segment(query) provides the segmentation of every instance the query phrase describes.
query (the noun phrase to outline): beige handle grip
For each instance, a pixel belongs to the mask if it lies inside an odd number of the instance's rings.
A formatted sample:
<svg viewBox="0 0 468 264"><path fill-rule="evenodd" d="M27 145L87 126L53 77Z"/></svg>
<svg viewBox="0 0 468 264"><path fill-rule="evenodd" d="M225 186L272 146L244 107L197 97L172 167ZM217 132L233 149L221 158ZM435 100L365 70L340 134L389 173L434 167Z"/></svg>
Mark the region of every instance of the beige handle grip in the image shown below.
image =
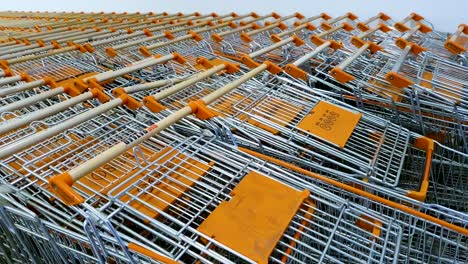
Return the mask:
<svg viewBox="0 0 468 264"><path fill-rule="evenodd" d="M248 55L249 57L253 59L254 58L262 55L266 53L279 48L285 45L294 41L295 39L296 38L290 37L285 39L271 45L256 51L249 54Z"/></svg>
<svg viewBox="0 0 468 264"><path fill-rule="evenodd" d="M48 53L35 55L31 55L17 58L13 59L7 60L8 65L11 65L27 61L38 59L46 57L63 53L68 52L74 50L76 50L76 47L65 47L63 48L57 49L52 51Z"/></svg>
<svg viewBox="0 0 468 264"><path fill-rule="evenodd" d="M159 42L152 45L147 46L147 49L150 50L159 48L179 42L192 38L192 36L191 34L187 34L185 35L180 37L164 42Z"/></svg>
<svg viewBox="0 0 468 264"><path fill-rule="evenodd" d="M85 82L91 79L96 79L97 82L101 82L133 72L158 64L164 63L175 58L179 54L170 54L165 56L157 58L153 57L145 59L141 61L135 63L129 66L121 68L117 70L104 72L91 77L85 78L84 80Z"/></svg>
<svg viewBox="0 0 468 264"><path fill-rule="evenodd" d="M328 41L323 44L315 48L315 50L305 55L294 62L292 64L295 66L299 66L303 64L316 56L332 44Z"/></svg>
<svg viewBox="0 0 468 264"><path fill-rule="evenodd" d="M153 95L151 95L154 99L158 101L168 97L186 88L187 87L192 85L198 82L211 76L220 71L225 69L227 67L223 64L220 64L200 73L199 73L188 79L160 92Z"/></svg>

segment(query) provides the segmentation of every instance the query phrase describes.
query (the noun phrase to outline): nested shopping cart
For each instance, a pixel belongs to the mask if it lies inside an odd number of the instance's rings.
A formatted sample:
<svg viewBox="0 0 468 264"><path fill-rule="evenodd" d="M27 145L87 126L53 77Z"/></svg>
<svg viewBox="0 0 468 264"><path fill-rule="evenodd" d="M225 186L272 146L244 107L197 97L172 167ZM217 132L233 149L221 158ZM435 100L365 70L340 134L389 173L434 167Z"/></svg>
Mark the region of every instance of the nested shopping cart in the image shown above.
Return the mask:
<svg viewBox="0 0 468 264"><path fill-rule="evenodd" d="M362 55L365 50L375 46L377 51L379 47L374 44L370 43L350 55L345 51L340 50L331 54L318 48L284 68L289 75L308 81L311 86L326 90L331 88L333 92L328 94L351 102L364 109L398 123L412 130L438 139L445 144L466 151L466 139L465 116L463 102L463 88L465 67L426 52L419 61L397 59L385 50L378 52L371 57ZM391 69L398 68L398 74ZM367 43L361 41L361 45Z"/></svg>
<svg viewBox="0 0 468 264"><path fill-rule="evenodd" d="M0 212L2 217L0 221L0 236L2 240L0 247L0 259L7 263L92 263L176 263L173 260L159 253L146 251L136 244L132 244L128 249L128 257L121 250L117 240L106 236L102 241L106 243L107 248L106 255L96 250L93 246L90 237L85 235L83 226L89 226L84 222L74 221L76 226L65 226L43 219L44 215L34 213L17 200L25 200L25 196L29 196L26 201L30 205L38 202L44 205L48 202L41 201L28 194L24 191L20 194L14 192L12 188L7 185L2 185L2 190ZM52 207L44 207L45 210L54 211ZM60 212L55 207L55 212Z"/></svg>
<svg viewBox="0 0 468 264"><path fill-rule="evenodd" d="M313 238L304 231L313 230L313 234L329 234L330 228L316 228L315 221L323 217L310 217L310 226L303 221L288 238L294 237L293 242L280 240L278 245L275 239L261 254L250 251L249 240L237 239L230 231L235 230L234 234L239 234L237 224L248 225L251 218L243 216L240 205L233 208L228 204L240 196L244 202L253 199L258 203L259 189L275 190L262 175L245 168L254 164L244 159L235 163L235 157L224 148L216 147L208 147L205 138L197 136L188 139L176 147L166 149L160 153L159 159L145 167L152 172L127 179L108 193L117 200L118 206L114 209L120 213L110 213L110 218L118 219L119 223L128 222L145 230L138 239L149 239L157 242L150 243L149 247L163 248L171 251L174 258L185 262L200 259L206 261L238 262L246 257L257 262L266 262L261 257L283 262L310 261L325 261L330 258L349 259L346 253L349 247L341 248L343 242L335 243L335 239L341 239L342 232L335 233L332 240L327 240L325 250L315 243L303 242L300 238ZM63 175L71 178L71 182L62 182L62 176L56 177L50 182L56 185L56 191L64 201L73 204L80 204L84 200L77 200L78 196L73 196L73 192L62 192L67 190L64 185L81 182L80 174L95 170L88 165L102 166L122 152L124 145L130 147L147 135L158 133L181 115L188 115L187 110L179 110L177 113L149 127L132 142L121 142L97 157ZM423 213L418 215L417 210L402 206L392 209L386 208L380 212L389 212L393 216L402 214L400 222L405 223L407 229L415 229L417 233L434 239L434 243L426 249L423 238L405 245L405 250L430 259L436 257L432 254L433 246L439 244L445 247L454 247L454 243L449 239L438 236L438 230L432 232L412 226L404 212L408 211L420 217L419 221L429 227L436 226L441 223ZM383 234L370 226L384 227L382 220L377 220L372 216L361 214L368 211L360 209L358 219L351 220L354 224L374 234ZM211 216L219 223L219 217L225 215L227 211L233 213L232 219L236 224L226 233L213 228ZM354 245L351 260L359 262L359 257L364 257L370 262L369 256L378 256L379 261L388 258L380 254L368 253L369 247L367 243L363 255L359 246ZM235 195L230 202L220 203L224 193L218 189L224 186L232 187L224 191ZM265 175L273 176L291 180L290 176L282 172L278 174L268 171ZM442 227L455 228L444 220L457 218L447 215L442 222ZM211 206L203 206L202 201L210 202L217 201ZM397 204L382 198L378 203ZM316 195L321 189L309 185ZM466 250L465 246L457 245L459 252ZM347 219L346 214L340 214L340 221ZM341 230L337 222L332 231ZM255 192L250 191L249 184L254 184ZM397 258L408 259L410 255L402 255ZM452 235L463 237L463 235L447 231ZM223 178L231 173L235 178ZM314 208L314 213L322 212L319 208ZM355 241L346 239L345 244ZM280 197L290 197L294 195L283 195ZM445 256L445 249L439 256ZM241 216L236 218L238 210ZM329 224L331 219L325 218ZM430 219L437 222L424 221ZM226 161L229 165L222 166ZM266 219L263 215L259 219ZM285 248L278 248L283 244ZM216 196L211 198L210 193ZM239 168L233 165L238 164Z"/></svg>
<svg viewBox="0 0 468 264"><path fill-rule="evenodd" d="M336 101L316 91L289 83L276 83L274 78L261 85L254 80L243 88L239 88L218 102L213 103L212 109L224 116L237 118L239 123L235 125L234 131L244 131L252 137L271 134L277 135L285 142L294 143L303 148L311 150L316 160L333 170L351 173L358 179L365 179L377 185L390 187L397 192L421 201L428 200L432 201L441 200L438 204L449 207L458 207L459 201L454 196L450 201L437 198L437 190L431 188L440 180L434 181L431 177L431 161L440 154L439 145L431 139L415 135L402 128L370 115L363 115L350 109L344 104ZM177 109L190 101L199 99L210 92L200 79L203 90L187 88L187 81L183 81L174 86L156 94L149 95L143 102L152 112L158 112L162 109ZM454 183L450 187L462 197L466 192L466 185L457 183L459 178L462 177L465 165L460 163L453 163L454 172L446 174L445 181ZM340 124L338 116L351 123L353 127L347 131L346 125L341 125L337 133L330 124ZM156 102L164 107L155 108ZM316 119L312 116L316 113L315 108L318 112ZM449 150L453 155L457 151ZM429 192L432 198L426 198ZM315 130L314 125L321 127ZM268 67L262 63L261 67Z"/></svg>
<svg viewBox="0 0 468 264"><path fill-rule="evenodd" d="M263 161L268 161L283 168L279 170L283 176L283 179L291 184L300 188L313 189L320 187L345 199L349 202L365 205L367 211L374 211L381 215L389 216L402 227L403 234L400 246L401 255L397 261L406 263L419 262L427 263L436 262L444 263L461 262L466 262L467 258L466 253L467 248L465 231L455 231L447 226L454 224L466 227L466 214L453 210L430 204L421 203L395 193L391 190L371 185L364 181L356 182L353 177L342 172L332 171L320 168L320 164L307 160L307 155L285 160L284 150L278 153L277 149L273 151L263 148L261 152L247 148L239 147L240 151L256 157ZM347 180L337 181L329 177L338 173ZM426 218L425 214L436 217L430 220ZM271 169L271 164L264 164ZM416 209L414 211L408 208Z"/></svg>
<svg viewBox="0 0 468 264"><path fill-rule="evenodd" d="M325 193L300 191L281 183L271 177L275 174L270 170L263 170L261 166L237 159L235 153L225 153L220 156L220 148L211 144L213 139L201 137L188 137L176 145L168 145L160 151L155 159L147 158L141 173L125 178L107 194L117 203L102 209L102 213L108 215L108 221L118 223L117 231L126 233L125 226L132 227L134 240L151 250L163 250L170 253L175 260L183 262L198 260L213 262L217 261L226 262L277 262L324 261L337 258L378 263L382 258L393 263L398 253L398 240L401 235L399 226L391 224L391 219L365 212L358 207ZM233 221L225 222L239 233L223 232L230 229L217 229L213 223L226 212L233 212ZM249 240L242 239L251 229L263 226L267 233L260 232ZM259 195L264 196L262 209L252 215L249 210L258 200ZM277 221L278 210L284 211L283 220ZM260 251L251 250L256 243L262 244ZM243 205L236 207L237 199L241 199ZM286 201L277 197L291 197ZM276 234L273 241L270 234ZM267 222L255 222L262 219ZM328 242L322 238L329 237Z"/></svg>

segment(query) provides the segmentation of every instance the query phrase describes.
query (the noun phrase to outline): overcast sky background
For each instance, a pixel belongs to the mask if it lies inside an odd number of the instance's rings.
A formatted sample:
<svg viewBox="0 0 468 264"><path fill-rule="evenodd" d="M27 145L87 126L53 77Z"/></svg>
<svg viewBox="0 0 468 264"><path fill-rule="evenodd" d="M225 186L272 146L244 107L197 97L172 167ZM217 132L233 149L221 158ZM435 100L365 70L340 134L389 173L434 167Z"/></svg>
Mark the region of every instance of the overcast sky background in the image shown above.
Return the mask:
<svg viewBox="0 0 468 264"><path fill-rule="evenodd" d="M397 21L402 19L411 12L416 12L421 14L435 25L436 29L447 32L454 32L459 23L468 23L468 0L395 0L391 1L375 0L286 0L279 1L271 0L156 0L82 0L75 1L71 0L14 0L6 1L0 1L3 10L42 11L110 11L122 12L151 11L160 12L164 11L171 12L191 12L198 11L204 13L212 12L225 13L234 11L241 14L253 11L263 14L274 11L284 15L298 11L310 17L324 11L332 16L337 16L349 11L356 13L362 20L370 17L381 11L385 12Z"/></svg>

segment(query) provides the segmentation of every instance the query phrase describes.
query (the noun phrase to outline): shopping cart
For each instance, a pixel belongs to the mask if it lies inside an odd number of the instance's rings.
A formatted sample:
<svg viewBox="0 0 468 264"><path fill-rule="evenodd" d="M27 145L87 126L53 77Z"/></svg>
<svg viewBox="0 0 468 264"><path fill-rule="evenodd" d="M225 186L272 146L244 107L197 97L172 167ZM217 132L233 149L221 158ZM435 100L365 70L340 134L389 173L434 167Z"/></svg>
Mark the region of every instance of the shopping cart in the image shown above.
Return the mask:
<svg viewBox="0 0 468 264"><path fill-rule="evenodd" d="M316 157L333 170L352 172L359 179L366 179L379 185L391 186L398 192L422 201L426 199L428 185L430 181L430 167L435 143L431 140L410 133L406 130L370 115L366 116L350 110L346 120L355 122L354 132L350 131L345 135L345 127L340 127L344 138L330 138L330 127L326 125L328 133L316 134L320 131L309 126L316 123L320 125L322 121L312 119L315 109L325 108L318 111L323 114L325 118L338 122L336 116L345 116L340 107L350 108L344 104L336 101L313 90L314 97L309 95L311 90L288 83L276 83L274 79L270 79L263 87L254 81L244 89L238 89L227 97L213 104L213 110L224 116L236 117L243 122L243 129L238 129L239 125L235 126L235 131L242 131L253 136L260 134L272 134L280 136L284 140L311 149ZM196 89L187 89L187 84L193 85L194 79L189 83L184 81L159 93L151 95L142 101L152 112L158 112L162 109L177 109L193 100L197 100L210 92L202 82L203 92ZM465 189L462 185L453 185L463 194ZM455 179L462 175L455 173L449 177ZM369 139L375 140L375 144L371 148ZM336 113L331 117L327 116L330 111ZM159 104L159 108L154 107L154 100Z"/></svg>
<svg viewBox="0 0 468 264"><path fill-rule="evenodd" d="M218 189L224 186L231 186L226 192L235 191L236 195L231 200L238 195L248 200L237 187L244 186L248 179L256 177L255 182L263 182L255 188L257 192L249 192L258 198L260 185L270 190L269 184L263 181L264 176L250 173L245 167L251 165L251 162L232 162L232 156L223 149L223 155L220 155L220 148L210 151L206 151L203 142L203 137L192 137L176 148L171 148L162 152L159 161L148 165L154 173L148 173L144 176L132 178L122 183L109 193L116 200L119 205L116 210L126 217L125 219L142 228L151 224L151 229L145 229L145 234L156 239L158 245L160 244L171 250L175 260L200 259L238 262L243 257L233 252L237 250L256 261L262 261L260 257L275 258L270 252L276 253L286 261L284 256L293 253L297 257L314 259L317 253L316 261L328 259L327 252L322 249L316 251L313 247L304 245L301 250L294 251L293 247L303 242L299 240L300 235L293 235L296 239L289 250L285 251L274 247L277 242L270 244L271 250L265 250L260 256L250 252L249 247L245 251L243 246L211 227L211 217L219 217L216 210L220 210L223 214L227 211L234 212L233 208L219 209L229 205L218 204L223 200ZM74 173L85 173L90 169L88 164L105 164L121 151L124 145L135 144L122 142L110 149L105 155L101 155L73 170L68 175L79 176ZM187 115L190 108L186 107L146 130L142 137L148 137L162 130L173 122L172 118L180 118L180 115ZM363 216L360 209L358 219L362 220L358 226L367 226L373 222L367 216ZM55 190L68 202L74 203L78 202L67 193ZM199 207L203 200L216 201L216 205ZM63 188L58 177L51 182L57 184L57 188ZM438 239L444 244L454 245L447 239ZM182 244L170 239L175 236L182 239ZM413 250L417 251L423 242L419 241ZM223 179L229 174L233 174L234 178ZM309 228L305 227L296 230L303 232ZM424 251L419 253L431 257L428 252ZM433 233L425 232L428 236L435 237ZM251 219L247 217L236 217L235 219ZM217 183L208 184L211 178ZM321 191L317 188L313 188L316 194ZM118 218L118 214L111 213L112 217ZM244 177L240 177L238 173L248 174ZM288 255L289 261L297 260ZM270 171L264 175L276 175ZM349 258L348 254L344 254L341 258ZM200 209L205 210L215 210L204 213ZM190 206L195 202L199 205L195 207ZM220 240L225 245L220 245L216 240ZM210 192L218 198L211 198ZM283 195L280 197L290 197L294 195ZM228 162L229 166L223 166L224 162ZM239 180L245 178L237 184L235 179ZM358 262L358 257L354 256L354 260ZM319 212L319 209L314 208L314 212ZM235 223L246 223L240 220ZM205 193L201 198L198 194ZM142 142L140 137L136 142ZM380 219L378 226L382 227ZM430 222L424 224L429 225L434 224ZM195 140L198 144L190 143ZM242 167L237 168L234 163ZM370 257L369 253L363 256ZM221 183L225 181L227 185ZM314 222L309 225L314 226Z"/></svg>

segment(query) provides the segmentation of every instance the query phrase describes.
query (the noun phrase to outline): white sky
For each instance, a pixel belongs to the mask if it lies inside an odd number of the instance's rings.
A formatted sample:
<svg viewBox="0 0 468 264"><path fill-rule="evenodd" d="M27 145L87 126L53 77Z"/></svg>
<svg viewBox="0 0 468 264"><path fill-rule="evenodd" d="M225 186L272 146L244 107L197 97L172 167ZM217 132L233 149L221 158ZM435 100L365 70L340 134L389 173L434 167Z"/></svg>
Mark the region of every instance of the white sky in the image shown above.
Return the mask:
<svg viewBox="0 0 468 264"><path fill-rule="evenodd" d="M48 11L99 11L134 12L138 11L171 12L191 12L198 11L203 13L216 12L221 14L234 11L239 14L254 11L263 14L274 11L284 15L299 11L308 17L323 12L336 16L351 11L363 19L370 17L381 11L387 13L396 21L400 20L411 12L416 12L422 15L434 24L437 30L449 32L454 32L460 23L468 23L468 0L395 0L391 1L377 0L286 0L279 1L273 0L172 0L44 0L2 0L2 10Z"/></svg>

